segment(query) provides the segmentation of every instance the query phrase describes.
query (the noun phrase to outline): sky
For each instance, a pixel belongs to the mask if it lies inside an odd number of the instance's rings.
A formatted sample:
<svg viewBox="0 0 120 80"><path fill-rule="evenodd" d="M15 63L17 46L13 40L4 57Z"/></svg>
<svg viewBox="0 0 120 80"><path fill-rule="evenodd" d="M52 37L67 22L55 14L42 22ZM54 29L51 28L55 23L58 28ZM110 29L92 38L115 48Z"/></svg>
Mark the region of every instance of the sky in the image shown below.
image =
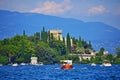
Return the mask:
<svg viewBox="0 0 120 80"><path fill-rule="evenodd" d="M0 0L0 9L3 10L15 11L22 12L24 12L39 13L43 14L55 16L67 18L72 18L81 20L85 22L102 22L109 25L113 26L119 29L120 29L120 0Z"/></svg>

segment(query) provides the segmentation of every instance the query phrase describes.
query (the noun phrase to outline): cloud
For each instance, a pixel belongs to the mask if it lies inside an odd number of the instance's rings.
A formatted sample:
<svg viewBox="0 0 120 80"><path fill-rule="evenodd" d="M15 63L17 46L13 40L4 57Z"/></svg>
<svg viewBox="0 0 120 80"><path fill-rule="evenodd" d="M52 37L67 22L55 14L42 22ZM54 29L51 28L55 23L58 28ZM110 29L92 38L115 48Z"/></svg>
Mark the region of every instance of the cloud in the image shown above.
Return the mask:
<svg viewBox="0 0 120 80"><path fill-rule="evenodd" d="M72 6L69 5L70 1L71 0L64 0L63 2L59 3L57 3L53 1L47 1L43 3L43 5L37 8L30 10L30 12L42 13L45 14L54 15L63 14L70 10L71 10ZM65 3L66 3L66 4L65 5Z"/></svg>
<svg viewBox="0 0 120 80"><path fill-rule="evenodd" d="M94 15L101 14L105 12L106 12L106 8L102 5L98 5L100 6L93 7L88 10L88 14L90 15Z"/></svg>

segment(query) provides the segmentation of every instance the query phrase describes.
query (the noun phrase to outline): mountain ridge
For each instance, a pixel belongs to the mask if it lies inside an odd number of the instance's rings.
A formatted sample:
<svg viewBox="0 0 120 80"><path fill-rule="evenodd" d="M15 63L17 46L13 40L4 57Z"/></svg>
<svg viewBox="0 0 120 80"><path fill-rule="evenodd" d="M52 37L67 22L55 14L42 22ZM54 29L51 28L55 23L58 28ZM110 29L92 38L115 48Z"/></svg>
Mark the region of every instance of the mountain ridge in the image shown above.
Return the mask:
<svg viewBox="0 0 120 80"><path fill-rule="evenodd" d="M101 22L84 22L80 20L69 18L64 18L53 16L47 15L36 13L27 13L15 12L4 10L0 10L0 35L0 39L2 39L6 38L11 37L17 34L22 34L23 30L25 30L28 35L31 35L35 33L36 32L40 32L43 26L44 26L46 30L51 29L61 29L63 32L63 36L67 36L65 35L69 32L72 37L77 37L81 36L84 39L88 41L90 40L90 41L113 40L120 40L120 37L117 35L120 34L120 30L114 27ZM93 41L93 45L94 47L94 43ZM110 45L106 44L107 45L109 46ZM99 49L101 47L100 45Z"/></svg>

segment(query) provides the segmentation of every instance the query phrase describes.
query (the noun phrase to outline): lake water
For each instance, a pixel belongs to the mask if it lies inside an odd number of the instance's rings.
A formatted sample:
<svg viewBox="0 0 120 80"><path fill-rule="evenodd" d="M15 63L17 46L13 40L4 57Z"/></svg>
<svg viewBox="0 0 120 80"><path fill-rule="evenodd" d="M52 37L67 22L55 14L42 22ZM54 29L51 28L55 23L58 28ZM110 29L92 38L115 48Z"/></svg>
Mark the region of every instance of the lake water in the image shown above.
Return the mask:
<svg viewBox="0 0 120 80"><path fill-rule="evenodd" d="M64 70L60 69L61 65L38 65L40 66L26 65L24 66L20 65L15 67L8 65L4 66L0 66L0 80L120 80L120 65L113 65L110 67L106 67L98 65L96 66L92 66L88 64L73 64L74 68L69 70Z"/></svg>

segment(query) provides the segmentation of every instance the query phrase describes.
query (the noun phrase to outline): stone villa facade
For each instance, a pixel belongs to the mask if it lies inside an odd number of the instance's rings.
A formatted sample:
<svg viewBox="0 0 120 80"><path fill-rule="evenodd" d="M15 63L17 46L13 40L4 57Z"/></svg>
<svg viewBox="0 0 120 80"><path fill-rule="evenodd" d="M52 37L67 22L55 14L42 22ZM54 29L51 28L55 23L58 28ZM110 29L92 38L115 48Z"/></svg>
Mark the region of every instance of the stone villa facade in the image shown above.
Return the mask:
<svg viewBox="0 0 120 80"><path fill-rule="evenodd" d="M56 40L60 40L63 41L62 32L62 30L49 30L50 34L53 34L53 36Z"/></svg>
<svg viewBox="0 0 120 80"><path fill-rule="evenodd" d="M86 59L90 60L92 56L93 58L96 54L96 52L93 52L91 49L90 54L85 54L87 53L82 54L78 54L79 56L80 62L82 59Z"/></svg>
<svg viewBox="0 0 120 80"><path fill-rule="evenodd" d="M60 40L63 41L62 32L62 30L49 30L50 34L53 34L53 36L56 40ZM71 46L73 46L73 40L71 39L70 38ZM67 45L67 42L66 44L67 40L65 36L65 45Z"/></svg>

